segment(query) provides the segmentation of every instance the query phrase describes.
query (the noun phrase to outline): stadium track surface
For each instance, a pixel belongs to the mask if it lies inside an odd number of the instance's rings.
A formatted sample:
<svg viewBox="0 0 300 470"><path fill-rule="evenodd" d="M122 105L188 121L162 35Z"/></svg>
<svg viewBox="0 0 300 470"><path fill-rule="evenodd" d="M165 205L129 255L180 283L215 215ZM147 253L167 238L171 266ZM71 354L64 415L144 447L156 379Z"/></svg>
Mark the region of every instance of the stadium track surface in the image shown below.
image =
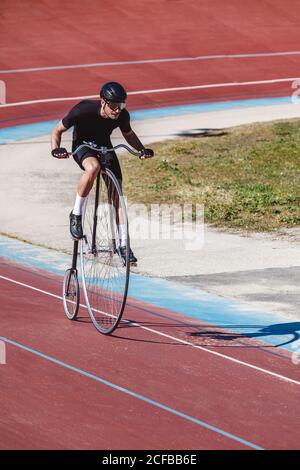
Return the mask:
<svg viewBox="0 0 300 470"><path fill-rule="evenodd" d="M192 334L196 326L182 328L187 319L169 311L153 321L153 313L162 313L161 309L138 302L126 311L126 318L169 335L165 337L133 325L123 324L111 338L98 335L84 314L77 323L63 320L61 300L8 281L5 277L61 296L61 279L55 275L18 266L6 260L1 261L1 337L7 347L7 363L0 366L3 396L0 432L0 448L127 448L180 449L297 448L299 444L299 369L291 362L289 353L281 352L276 356L265 354L254 340L246 341L243 347L233 349L222 344L223 354L285 376L288 381L169 338L187 339L196 345L200 338ZM145 2L122 1L101 9L102 36L99 32L97 4L79 5L63 5L57 2L43 2L42 8L28 8L21 19L13 1L7 4L0 38L5 45L1 65L1 70L63 65L67 56L69 65L97 62L100 53L102 61L135 59L128 52L144 59L174 57L174 47L178 57L198 57L200 47L202 56L236 52L257 54L267 51L292 51L298 42L297 7L292 1L278 2L269 12L269 2L251 2L251 8L236 2L216 2L200 7L195 3L188 12L183 1L170 14L168 3L156 2L150 16ZM191 62L115 66L118 79L131 91L188 85L279 79L298 75L300 57L293 56L208 60L198 68ZM8 102L95 94L95 84L111 79L112 67L0 74L0 78L6 82ZM291 93L290 82L263 85L145 95L132 95L129 104L133 109L254 97L287 96ZM1 109L0 127L58 119L70 106L70 101ZM115 15L121 19L113 38L118 48L111 50L111 21ZM140 28L141 12L148 20L147 27ZM62 34L75 26L76 34ZM157 43L154 31L164 34ZM83 45L87 40L92 44L87 50ZM197 322L198 328L211 328ZM60 11L61 19L57 21L56 10ZM29 45L24 53L24 40Z"/></svg>

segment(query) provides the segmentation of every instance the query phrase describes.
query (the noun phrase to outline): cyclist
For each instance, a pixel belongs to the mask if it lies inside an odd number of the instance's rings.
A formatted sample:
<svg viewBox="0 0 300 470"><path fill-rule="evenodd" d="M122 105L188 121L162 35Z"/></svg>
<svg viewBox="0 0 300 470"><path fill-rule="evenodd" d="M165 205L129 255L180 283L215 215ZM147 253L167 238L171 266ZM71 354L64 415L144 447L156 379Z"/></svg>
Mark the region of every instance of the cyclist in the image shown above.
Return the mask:
<svg viewBox="0 0 300 470"><path fill-rule="evenodd" d="M154 157L154 150L145 148L131 127L129 113L126 109L127 94L122 85L116 82L106 82L100 90L100 100L84 100L75 105L63 119L53 128L51 141L52 147L52 156L56 158L68 158L68 151L64 148L60 147L62 134L74 125L72 151L84 142L92 142L98 146L112 147L110 136L114 129L119 127L125 139L132 147L141 152L141 159ZM84 172L79 179L76 198L74 207L70 214L70 231L72 238L78 240L83 237L82 222L82 216L89 193L100 169L100 163L97 158L98 152L87 147L80 150L73 158ZM118 159L114 151L101 157L101 164L113 172L122 187L122 174ZM120 253L124 260L126 256L125 240L126 232L124 224L119 224L118 229L120 241ZM129 261L134 263L138 261L130 249Z"/></svg>

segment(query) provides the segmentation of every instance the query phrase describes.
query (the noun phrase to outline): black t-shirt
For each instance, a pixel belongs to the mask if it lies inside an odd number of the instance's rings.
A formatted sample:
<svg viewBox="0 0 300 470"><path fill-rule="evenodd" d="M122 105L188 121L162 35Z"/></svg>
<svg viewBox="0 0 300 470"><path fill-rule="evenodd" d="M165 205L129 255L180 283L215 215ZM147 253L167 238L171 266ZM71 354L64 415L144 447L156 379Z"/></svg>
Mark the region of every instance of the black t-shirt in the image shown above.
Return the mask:
<svg viewBox="0 0 300 470"><path fill-rule="evenodd" d="M74 106L62 120L64 127L68 129L74 125L73 136L73 150L84 141L93 141L99 146L111 146L110 136L113 130L119 127L121 131L126 133L131 131L130 120L130 116L127 110L123 109L117 119L104 118L100 116L100 110L101 104L99 100L83 100Z"/></svg>

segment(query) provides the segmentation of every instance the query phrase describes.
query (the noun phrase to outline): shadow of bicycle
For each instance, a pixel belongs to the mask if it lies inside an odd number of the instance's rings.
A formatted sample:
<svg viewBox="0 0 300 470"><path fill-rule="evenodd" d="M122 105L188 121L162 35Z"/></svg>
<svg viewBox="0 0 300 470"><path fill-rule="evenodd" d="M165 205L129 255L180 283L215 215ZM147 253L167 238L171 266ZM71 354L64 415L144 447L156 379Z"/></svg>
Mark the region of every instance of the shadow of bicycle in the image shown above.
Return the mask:
<svg viewBox="0 0 300 470"><path fill-rule="evenodd" d="M202 331L202 330L194 332L189 333L190 336L195 337L207 338L220 341L227 341L225 342L240 340L245 338L256 339L262 339L265 337L270 336L274 337L278 336L288 336L288 338L282 342L281 340L279 344L273 345L271 346L275 347L281 347L292 343L300 339L300 322L293 322L291 323L282 323L266 326L258 330L258 331L242 333L238 332L236 333L232 332L233 326L227 326L231 331L218 331L212 330ZM246 326L240 325L235 326L240 329L244 329ZM253 329L253 325L251 328Z"/></svg>
<svg viewBox="0 0 300 470"><path fill-rule="evenodd" d="M149 331L149 332L161 334L165 337L165 344L176 344L176 337L184 341L177 345L186 346L192 343L198 346L220 348L224 347L251 348L268 348L272 349L281 347L298 341L300 337L300 322L287 323L283 323L265 326L252 324L248 325L239 324L237 325L220 325L204 324L200 325L196 323L154 321L122 320L114 335L120 338L134 341L162 343L162 338L156 341L134 336L134 338L124 337L121 332L127 329L141 328ZM252 339L257 339L263 341L267 336L278 337L279 341L272 344L251 342ZM248 332L234 332L233 329L244 330L252 330Z"/></svg>
<svg viewBox="0 0 300 470"><path fill-rule="evenodd" d="M191 129L177 132L173 134L179 137L189 137L193 138L204 137L220 137L228 135L228 132L224 131L223 129L205 128L194 128L196 129Z"/></svg>

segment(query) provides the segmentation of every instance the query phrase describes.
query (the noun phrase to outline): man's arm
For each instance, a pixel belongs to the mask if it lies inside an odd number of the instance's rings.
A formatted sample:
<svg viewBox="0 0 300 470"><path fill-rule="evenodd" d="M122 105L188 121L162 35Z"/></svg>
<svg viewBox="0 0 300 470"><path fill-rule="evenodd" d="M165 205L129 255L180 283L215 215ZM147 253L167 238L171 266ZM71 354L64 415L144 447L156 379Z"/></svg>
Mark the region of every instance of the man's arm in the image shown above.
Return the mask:
<svg viewBox="0 0 300 470"><path fill-rule="evenodd" d="M56 157L57 158L68 158L68 153L66 149L60 147L62 133L66 131L67 129L62 123L62 121L61 121L53 128L51 138L52 156Z"/></svg>
<svg viewBox="0 0 300 470"><path fill-rule="evenodd" d="M127 132L128 133L122 132L123 136L128 143L130 145L138 151L140 151L144 149L144 147L143 145L133 130L129 130L131 131Z"/></svg>
<svg viewBox="0 0 300 470"><path fill-rule="evenodd" d="M140 151L143 153L140 158L142 159L146 158L150 158L154 156L154 153L152 149L146 149L137 136L133 130L128 131L130 132L122 132L123 136L128 143L130 145L138 151Z"/></svg>
<svg viewBox="0 0 300 470"><path fill-rule="evenodd" d="M62 133L66 131L67 130L62 123L62 121L61 121L53 128L51 138L51 142L52 150L53 150L60 147Z"/></svg>

